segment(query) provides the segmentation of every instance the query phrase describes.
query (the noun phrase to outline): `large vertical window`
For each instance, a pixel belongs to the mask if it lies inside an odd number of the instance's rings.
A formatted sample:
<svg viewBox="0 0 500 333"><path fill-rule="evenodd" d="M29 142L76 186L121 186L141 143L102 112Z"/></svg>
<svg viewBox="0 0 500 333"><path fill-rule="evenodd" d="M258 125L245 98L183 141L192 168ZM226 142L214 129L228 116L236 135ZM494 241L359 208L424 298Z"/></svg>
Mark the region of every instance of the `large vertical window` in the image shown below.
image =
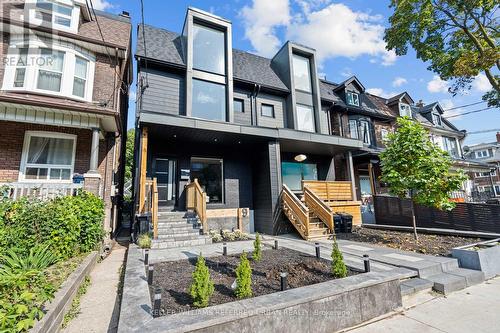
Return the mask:
<svg viewBox="0 0 500 333"><path fill-rule="evenodd" d="M200 185L207 195L208 203L223 203L223 159L198 158L191 158L191 180L197 179Z"/></svg>
<svg viewBox="0 0 500 333"><path fill-rule="evenodd" d="M199 25L194 23L193 28L193 68L200 70L218 74L225 75L225 33L222 31Z"/></svg>
<svg viewBox="0 0 500 333"><path fill-rule="evenodd" d="M456 139L452 137L443 137L443 141L444 149L445 150L453 157L459 158L459 153L457 145Z"/></svg>
<svg viewBox="0 0 500 333"><path fill-rule="evenodd" d="M23 87L24 87L26 74L27 65L28 57L28 48L21 48L19 50L15 73L14 76L14 87L18 88Z"/></svg>
<svg viewBox="0 0 500 333"><path fill-rule="evenodd" d="M370 124L369 122L365 120L361 120L359 123L361 138L359 139L362 139L363 143L370 145L371 143L371 137Z"/></svg>
<svg viewBox="0 0 500 333"><path fill-rule="evenodd" d="M302 180L318 180L317 165L312 163L283 162L281 166L282 170L282 177L283 183L287 185L290 189L294 191L298 191L302 189Z"/></svg>
<svg viewBox="0 0 500 333"><path fill-rule="evenodd" d="M293 69L295 89L300 90L311 93L312 91L311 84L310 67L310 63L308 58L294 54L293 55Z"/></svg>
<svg viewBox="0 0 500 333"><path fill-rule="evenodd" d="M226 121L226 86L224 85L201 80L193 79L192 90L193 91L192 98L192 116L195 117L211 120Z"/></svg>
<svg viewBox="0 0 500 333"><path fill-rule="evenodd" d="M87 78L88 61L80 57L75 57L75 72L73 86L73 95L84 98L85 96L85 90Z"/></svg>
<svg viewBox="0 0 500 333"><path fill-rule="evenodd" d="M297 119L298 129L301 130L305 131L314 132L315 131L314 120L313 107L304 105L297 104L296 109L297 107Z"/></svg>
<svg viewBox="0 0 500 333"><path fill-rule="evenodd" d="M350 137L354 139L359 139L358 129L358 125L356 120L349 120L349 129Z"/></svg>
<svg viewBox="0 0 500 333"><path fill-rule="evenodd" d="M47 49L41 49L41 57L40 61L41 65L38 71L38 79L37 88L42 90L46 90L56 92L60 92L61 88L61 84L63 72L64 52Z"/></svg>
<svg viewBox="0 0 500 333"><path fill-rule="evenodd" d="M58 133L42 132L27 132L26 134L21 167L21 172L25 180L70 180L74 165L75 145L76 138L72 135Z"/></svg>

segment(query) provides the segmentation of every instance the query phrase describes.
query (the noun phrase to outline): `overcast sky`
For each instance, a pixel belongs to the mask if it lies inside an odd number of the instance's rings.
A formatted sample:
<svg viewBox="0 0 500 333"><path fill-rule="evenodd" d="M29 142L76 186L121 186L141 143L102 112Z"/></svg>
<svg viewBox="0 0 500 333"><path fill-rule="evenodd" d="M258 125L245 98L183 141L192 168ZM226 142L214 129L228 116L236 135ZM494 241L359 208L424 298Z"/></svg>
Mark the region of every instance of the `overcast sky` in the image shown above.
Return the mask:
<svg viewBox="0 0 500 333"><path fill-rule="evenodd" d="M438 100L445 110L481 101L481 96L492 87L484 75L480 75L473 83L473 88L465 94L454 97L447 91L448 83L443 81L435 74L426 69L427 65L415 57L415 53L411 50L407 56L398 57L392 52L386 51L383 36L391 11L388 0L359 0L341 1L319 0L236 0L226 1L214 0L184 1L144 0L145 23L176 32L181 31L187 7L192 6L208 11L232 21L233 31L233 47L271 58L287 39L315 48L320 61L318 72L329 80L335 82L340 82L355 74L370 92L387 98L403 91L407 91L415 101L423 100L427 104ZM456 126L469 132L489 129L500 128L500 109L490 109L480 112L449 118ZM135 51L136 27L141 20L140 0L93 0L94 6L109 12L118 13L124 10L130 12L134 26L134 36L133 47ZM466 144L495 141L495 132L474 135L469 135ZM445 115L453 115L485 108L486 103L450 110ZM128 128L133 127L135 107L135 82L131 94L131 103Z"/></svg>

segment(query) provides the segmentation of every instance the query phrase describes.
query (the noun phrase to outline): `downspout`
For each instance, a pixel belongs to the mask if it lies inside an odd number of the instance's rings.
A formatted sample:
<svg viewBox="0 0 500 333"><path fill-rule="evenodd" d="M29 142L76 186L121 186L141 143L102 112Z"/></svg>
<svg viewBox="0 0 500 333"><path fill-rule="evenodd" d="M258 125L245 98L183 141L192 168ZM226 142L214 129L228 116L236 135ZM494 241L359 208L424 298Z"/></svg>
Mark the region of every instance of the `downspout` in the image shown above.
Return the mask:
<svg viewBox="0 0 500 333"><path fill-rule="evenodd" d="M260 92L261 86L260 84L257 84L257 89L254 96L255 110L255 126L258 126L258 117L257 102L257 98Z"/></svg>
<svg viewBox="0 0 500 333"><path fill-rule="evenodd" d="M256 95L257 84L254 84L254 87L251 94L250 95L250 101L251 113L250 111L251 119L250 118L252 127L253 126L256 125L255 120L255 111L256 113L255 106L253 100L255 93Z"/></svg>

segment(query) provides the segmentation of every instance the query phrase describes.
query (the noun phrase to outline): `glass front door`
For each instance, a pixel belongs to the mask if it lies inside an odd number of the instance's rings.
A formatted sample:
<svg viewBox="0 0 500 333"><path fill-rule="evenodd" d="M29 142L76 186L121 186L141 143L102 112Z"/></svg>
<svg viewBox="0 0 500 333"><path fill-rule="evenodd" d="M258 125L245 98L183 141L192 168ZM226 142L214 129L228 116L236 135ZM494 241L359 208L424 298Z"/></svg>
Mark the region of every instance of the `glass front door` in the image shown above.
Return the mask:
<svg viewBox="0 0 500 333"><path fill-rule="evenodd" d="M293 191L298 191L302 190L302 180L318 180L317 165L312 163L283 162L282 163L282 179L283 183L289 187Z"/></svg>
<svg viewBox="0 0 500 333"><path fill-rule="evenodd" d="M157 178L158 196L158 201L159 205L175 205L175 195L176 191L175 182L176 165L176 161L172 159L156 158L154 168L155 171L153 176Z"/></svg>

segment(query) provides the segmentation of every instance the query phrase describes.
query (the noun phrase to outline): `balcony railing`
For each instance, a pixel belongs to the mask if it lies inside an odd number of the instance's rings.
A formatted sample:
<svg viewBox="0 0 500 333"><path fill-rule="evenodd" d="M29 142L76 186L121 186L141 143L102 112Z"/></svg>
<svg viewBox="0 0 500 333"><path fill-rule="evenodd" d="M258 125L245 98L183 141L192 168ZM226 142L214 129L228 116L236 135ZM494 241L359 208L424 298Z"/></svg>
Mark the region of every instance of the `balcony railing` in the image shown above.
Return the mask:
<svg viewBox="0 0 500 333"><path fill-rule="evenodd" d="M53 183L31 182L15 182L11 183L0 183L0 196L6 197L15 200L21 197L27 197L40 199L44 200L48 199L52 199L59 196L64 196L75 195L79 189L83 188L83 184L63 183Z"/></svg>

